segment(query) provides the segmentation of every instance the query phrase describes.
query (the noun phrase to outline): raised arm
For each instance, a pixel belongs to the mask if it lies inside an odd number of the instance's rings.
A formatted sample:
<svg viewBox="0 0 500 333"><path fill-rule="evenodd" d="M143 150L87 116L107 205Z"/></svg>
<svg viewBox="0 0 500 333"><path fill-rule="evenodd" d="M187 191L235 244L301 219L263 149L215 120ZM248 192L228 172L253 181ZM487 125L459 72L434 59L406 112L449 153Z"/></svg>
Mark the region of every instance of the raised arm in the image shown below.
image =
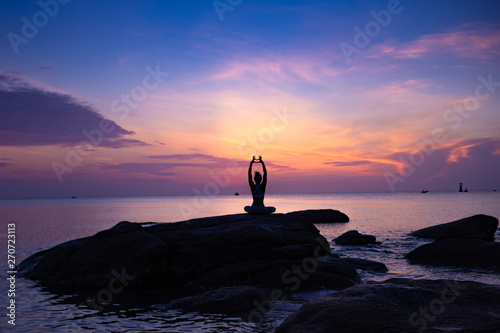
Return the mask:
<svg viewBox="0 0 500 333"><path fill-rule="evenodd" d="M248 181L251 188L254 186L253 180L252 177L252 166L254 162L254 159L252 159L252 161L250 163L248 170Z"/></svg>
<svg viewBox="0 0 500 333"><path fill-rule="evenodd" d="M267 170L265 166L264 161L263 162L262 157L260 157L260 163L262 164L263 172L263 176L262 185L264 189L265 189L267 182Z"/></svg>

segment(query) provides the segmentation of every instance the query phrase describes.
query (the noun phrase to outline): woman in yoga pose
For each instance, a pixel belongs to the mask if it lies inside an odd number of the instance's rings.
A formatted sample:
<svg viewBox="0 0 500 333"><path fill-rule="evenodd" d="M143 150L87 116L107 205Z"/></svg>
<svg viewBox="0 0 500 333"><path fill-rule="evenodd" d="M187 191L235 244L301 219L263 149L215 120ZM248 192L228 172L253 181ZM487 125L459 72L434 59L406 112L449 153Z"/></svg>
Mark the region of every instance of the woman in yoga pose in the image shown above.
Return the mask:
<svg viewBox="0 0 500 333"><path fill-rule="evenodd" d="M250 188L252 193L253 201L252 206L247 206L243 209L247 212L251 214L270 214L276 211L276 207L264 207L264 198L267 182L267 171L264 163L261 156L257 160L254 155L248 170L248 179ZM264 175L262 176L259 172L255 172L254 178L252 180L252 167L254 163L261 163Z"/></svg>

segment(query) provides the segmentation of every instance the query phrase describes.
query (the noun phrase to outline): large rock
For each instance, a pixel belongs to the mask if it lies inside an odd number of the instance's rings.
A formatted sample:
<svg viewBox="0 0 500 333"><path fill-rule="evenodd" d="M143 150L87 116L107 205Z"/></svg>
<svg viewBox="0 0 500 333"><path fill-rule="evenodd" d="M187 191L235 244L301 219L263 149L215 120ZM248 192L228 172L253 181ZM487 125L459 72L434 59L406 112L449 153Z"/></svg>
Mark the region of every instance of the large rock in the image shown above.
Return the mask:
<svg viewBox="0 0 500 333"><path fill-rule="evenodd" d="M302 217L311 222L315 224L328 223L344 223L349 222L349 217L345 214L337 210L325 209L318 210L308 210L300 211L289 213L289 215L295 218Z"/></svg>
<svg viewBox="0 0 500 333"><path fill-rule="evenodd" d="M186 311L211 313L234 314L241 314L255 309L255 303L260 303L270 299L267 295L257 287L251 286L234 286L230 287L223 287L205 292L201 294L193 296L189 296L172 301L166 307L166 309L175 308L179 308Z"/></svg>
<svg viewBox="0 0 500 333"><path fill-rule="evenodd" d="M473 268L487 268L500 269L500 243L487 241L478 239L454 238L438 240L430 244L426 244L419 247L408 254L404 257L408 259L413 263L437 266L453 266Z"/></svg>
<svg viewBox="0 0 500 333"><path fill-rule="evenodd" d="M344 262L345 262L353 266L357 269L376 272L387 272L388 270L387 266L385 264L375 261L365 259L355 258L342 258Z"/></svg>
<svg viewBox="0 0 500 333"><path fill-rule="evenodd" d="M91 237L82 238L64 243L50 249L36 253L22 262L18 269L21 276L40 281L45 285L58 287L65 286L104 286L117 275L135 276L134 280L129 282L139 286L147 276L154 279L145 283L153 285L156 283L155 273L161 270L170 251L169 246L157 236L149 233L139 224L127 222L121 222L112 228L102 231Z"/></svg>
<svg viewBox="0 0 500 333"><path fill-rule="evenodd" d="M329 215L327 210L261 216L241 214L204 218L175 223L159 223L151 225L123 222L108 230L100 232L93 236L67 242L33 255L22 262L18 269L20 276L40 281L45 286L77 288L84 287L107 288L115 280L126 280L127 288L150 287L172 288L176 290L203 290L228 286L245 285L269 287L292 291L300 289L325 287L339 289L353 285L357 278L356 269L330 254L328 243L313 224L319 217Z"/></svg>
<svg viewBox="0 0 500 333"><path fill-rule="evenodd" d="M437 225L414 231L411 235L416 237L436 239L451 238L471 238L482 239L488 241L494 241L494 235L498 227L499 222L497 218L487 215L479 214L451 222Z"/></svg>
<svg viewBox="0 0 500 333"><path fill-rule="evenodd" d="M376 244L376 237L371 235L364 235L355 230L351 230L346 232L333 240L336 244L341 245L359 245Z"/></svg>
<svg viewBox="0 0 500 333"><path fill-rule="evenodd" d="M500 328L500 308L497 303L500 298L500 287L475 282L465 281L392 279L382 282L370 282L352 287L306 303L301 308L291 315L276 329L274 333L328 333L332 332L345 333L369 332L374 333L429 332L498 332Z"/></svg>

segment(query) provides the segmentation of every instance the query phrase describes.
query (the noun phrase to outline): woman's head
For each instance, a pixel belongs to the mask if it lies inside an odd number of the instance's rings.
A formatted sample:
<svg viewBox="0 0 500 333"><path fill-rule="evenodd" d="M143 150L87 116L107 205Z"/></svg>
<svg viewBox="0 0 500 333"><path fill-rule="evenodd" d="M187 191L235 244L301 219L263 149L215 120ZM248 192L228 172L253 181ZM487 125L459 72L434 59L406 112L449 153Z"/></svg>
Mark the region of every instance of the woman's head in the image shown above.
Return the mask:
<svg viewBox="0 0 500 333"><path fill-rule="evenodd" d="M256 184L260 184L262 180L262 176L259 172L255 172L254 179L254 180Z"/></svg>

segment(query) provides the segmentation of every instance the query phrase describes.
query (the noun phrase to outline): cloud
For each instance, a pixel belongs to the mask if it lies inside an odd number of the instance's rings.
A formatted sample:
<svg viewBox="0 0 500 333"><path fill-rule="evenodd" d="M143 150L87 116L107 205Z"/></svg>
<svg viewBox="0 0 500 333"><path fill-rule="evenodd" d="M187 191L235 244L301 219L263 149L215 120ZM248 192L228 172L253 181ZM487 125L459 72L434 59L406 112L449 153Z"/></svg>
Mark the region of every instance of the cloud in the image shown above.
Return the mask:
<svg viewBox="0 0 500 333"><path fill-rule="evenodd" d="M157 176L175 176L179 174L171 171L175 168L186 167L200 167L212 169L226 168L229 162L234 162L236 161L226 158L216 157L211 155L201 154L174 154L170 155L157 155L143 156L146 158L156 160L171 160L174 162L162 163L132 163L110 164L103 163L99 164L100 168L106 170L111 170L130 173L141 174L145 174Z"/></svg>
<svg viewBox="0 0 500 333"><path fill-rule="evenodd" d="M338 75L338 71L333 69L328 66L326 61L319 59L313 55L299 55L259 57L252 57L247 56L231 62L226 63L209 79L214 80L244 80L253 79L259 81L271 82L281 84L284 82L292 82L299 83L303 82L314 83L321 83Z"/></svg>
<svg viewBox="0 0 500 333"><path fill-rule="evenodd" d="M99 145L104 146L108 148L115 148L113 149L125 148L135 146L150 146L150 144L144 142L139 140L133 139L111 139L105 138L102 144Z"/></svg>
<svg viewBox="0 0 500 333"><path fill-rule="evenodd" d="M114 129L109 133L105 134L99 146L111 148L120 148L146 145L148 144L137 140L123 138L123 136L135 134L126 130L114 122L106 119L92 107L86 103L78 101L69 95L52 92L32 87L19 78L10 74L0 73L0 146L46 146L51 145L70 146L75 145L82 141L88 141L85 131L91 132L99 129L101 122L106 122L108 127Z"/></svg>
<svg viewBox="0 0 500 333"><path fill-rule="evenodd" d="M326 162L323 164L332 164L339 167L348 166L355 166L367 164L373 163L372 162L365 160L359 160L361 161L356 161L344 162L338 161L330 162Z"/></svg>
<svg viewBox="0 0 500 333"><path fill-rule="evenodd" d="M184 154L162 155L155 155L145 156L146 158L155 159L172 160L185 161L189 161L192 163L171 163L171 165L178 166L204 167L212 169L222 168L226 168L230 165L231 168L238 167L238 166L247 168L250 162L251 161L243 160L237 160L223 157L219 157L211 155L198 153L194 154ZM297 169L286 166L275 164L276 163L265 161L266 167L272 168L276 171L288 171L295 170Z"/></svg>
<svg viewBox="0 0 500 333"><path fill-rule="evenodd" d="M0 162L0 168L5 167L7 167L13 164L10 163Z"/></svg>
<svg viewBox="0 0 500 333"><path fill-rule="evenodd" d="M462 25L452 30L446 32L426 35L422 36L416 40L398 45L394 43L388 43L373 47L371 57L388 56L400 59L411 59L422 58L433 55L437 53L454 55L460 58L484 59L496 59L500 54L500 32L498 24L483 25L470 23Z"/></svg>
<svg viewBox="0 0 500 333"><path fill-rule="evenodd" d="M500 140L488 139L478 139L476 140L466 140L455 145L450 148L450 152L446 167L443 172L448 178L457 177L469 177L475 179L489 179L493 181L498 179L498 171L500 168L500 156L496 152L500 146Z"/></svg>
<svg viewBox="0 0 500 333"><path fill-rule="evenodd" d="M402 190L417 189L423 187L439 189L455 189L459 182L463 182L476 189L486 189L500 185L498 178L498 171L500 168L500 155L495 153L500 146L500 140L496 139L473 139L461 141L450 146L437 149L430 155L426 155L419 165L410 164L410 167L406 166L399 170L408 174L403 183L397 184L398 190ZM399 152L387 157L390 159L400 162L405 159L407 162L410 152Z"/></svg>
<svg viewBox="0 0 500 333"><path fill-rule="evenodd" d="M52 72L56 72L53 68L49 67L47 67L39 66L38 69L39 72L45 71Z"/></svg>
<svg viewBox="0 0 500 333"><path fill-rule="evenodd" d="M227 168L229 164L231 168L239 166L247 165L249 163L248 161L236 160L228 158L198 153L193 154L182 154L160 155L155 155L143 156L150 159L159 160L171 160L176 162L164 163L165 166L178 167L201 167L211 169L220 169Z"/></svg>
<svg viewBox="0 0 500 333"><path fill-rule="evenodd" d="M105 170L110 170L122 172L132 173L145 174L159 176L173 176L177 174L166 170L172 169L177 166L181 166L184 164L166 163L122 163L117 165L105 164L100 164L100 167Z"/></svg>
<svg viewBox="0 0 500 333"><path fill-rule="evenodd" d="M193 175L193 168L200 168L212 170L239 169L242 171L247 169L250 161L237 160L205 154L172 154L170 155L157 155L143 156L146 158L156 160L170 160L173 162L155 163L127 163L115 164L101 163L97 165L102 169L128 173L165 177L174 176L178 178L183 176L188 177L190 182L199 176L209 177L202 173L204 172L199 172ZM275 172L284 171L292 171L297 169L286 166L275 164L271 162L266 162L267 168ZM186 168L191 171L185 173ZM178 168L178 170L172 171Z"/></svg>
<svg viewBox="0 0 500 333"><path fill-rule="evenodd" d="M219 158L212 155L200 154L173 154L171 155L154 155L144 156L147 158L154 159L175 160L185 160L202 159L206 159L214 161L227 160L229 160L224 158Z"/></svg>

